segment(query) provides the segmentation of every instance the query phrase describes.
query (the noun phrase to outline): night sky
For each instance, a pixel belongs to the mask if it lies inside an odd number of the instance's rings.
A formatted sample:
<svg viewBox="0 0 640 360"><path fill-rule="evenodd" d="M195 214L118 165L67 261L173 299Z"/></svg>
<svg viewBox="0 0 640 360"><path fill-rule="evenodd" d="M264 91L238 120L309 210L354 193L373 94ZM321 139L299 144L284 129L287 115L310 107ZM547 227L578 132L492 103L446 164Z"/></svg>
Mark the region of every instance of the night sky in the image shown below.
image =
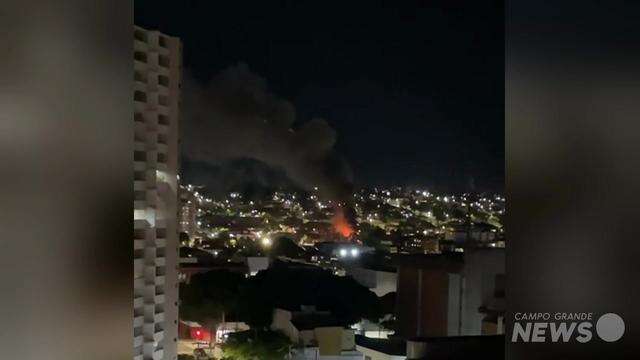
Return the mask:
<svg viewBox="0 0 640 360"><path fill-rule="evenodd" d="M272 92L293 102L301 122L317 115L325 118L338 134L336 149L351 165L356 185L401 185L420 186L449 191L504 191L504 5L502 1L448 1L439 6L430 1L357 2L295 1L287 3L271 1L240 2L135 0L135 24L180 37L184 45L184 68L204 84L220 71L234 64L246 63L252 71L265 78Z"/></svg>

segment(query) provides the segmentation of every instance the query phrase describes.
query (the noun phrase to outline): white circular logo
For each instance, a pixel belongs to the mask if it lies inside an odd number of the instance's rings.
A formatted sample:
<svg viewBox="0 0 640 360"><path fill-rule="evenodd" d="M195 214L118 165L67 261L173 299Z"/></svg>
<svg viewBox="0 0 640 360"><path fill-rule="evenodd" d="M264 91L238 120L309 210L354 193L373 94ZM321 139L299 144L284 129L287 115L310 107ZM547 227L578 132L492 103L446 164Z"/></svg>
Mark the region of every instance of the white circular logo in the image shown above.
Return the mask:
<svg viewBox="0 0 640 360"><path fill-rule="evenodd" d="M596 331L599 337L603 340L607 342L614 342L618 340L623 336L625 329L625 325L623 319L618 315L614 313L606 313L599 318L596 324Z"/></svg>

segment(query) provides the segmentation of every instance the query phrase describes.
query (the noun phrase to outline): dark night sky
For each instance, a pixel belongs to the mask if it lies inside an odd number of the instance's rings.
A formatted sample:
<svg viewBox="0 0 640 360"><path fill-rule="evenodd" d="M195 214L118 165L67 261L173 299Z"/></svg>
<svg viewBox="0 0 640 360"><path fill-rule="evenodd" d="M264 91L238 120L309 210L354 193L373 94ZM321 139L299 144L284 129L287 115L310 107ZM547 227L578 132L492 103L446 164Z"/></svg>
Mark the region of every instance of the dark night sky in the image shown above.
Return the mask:
<svg viewBox="0 0 640 360"><path fill-rule="evenodd" d="M357 184L393 184L426 186L455 191L468 190L472 181L479 191L504 191L504 6L502 1L449 1L438 7L431 1L357 2L294 1L286 5L272 1L239 2L135 0L135 24L180 37L184 44L184 67L199 79L205 82L222 69L242 61L266 79L272 92L293 102L301 119L322 116L339 133L336 148L350 163Z"/></svg>

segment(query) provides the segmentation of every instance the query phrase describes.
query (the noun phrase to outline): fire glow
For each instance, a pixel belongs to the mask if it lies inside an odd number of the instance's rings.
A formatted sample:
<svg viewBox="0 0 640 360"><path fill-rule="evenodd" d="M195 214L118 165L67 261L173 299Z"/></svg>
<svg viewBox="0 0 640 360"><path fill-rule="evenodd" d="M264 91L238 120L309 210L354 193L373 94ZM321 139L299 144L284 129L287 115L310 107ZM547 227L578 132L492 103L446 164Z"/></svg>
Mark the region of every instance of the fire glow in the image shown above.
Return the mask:
<svg viewBox="0 0 640 360"><path fill-rule="evenodd" d="M346 218L342 209L342 208L337 207L332 222L335 232L339 234L345 238L350 238L354 234L354 230L352 226Z"/></svg>

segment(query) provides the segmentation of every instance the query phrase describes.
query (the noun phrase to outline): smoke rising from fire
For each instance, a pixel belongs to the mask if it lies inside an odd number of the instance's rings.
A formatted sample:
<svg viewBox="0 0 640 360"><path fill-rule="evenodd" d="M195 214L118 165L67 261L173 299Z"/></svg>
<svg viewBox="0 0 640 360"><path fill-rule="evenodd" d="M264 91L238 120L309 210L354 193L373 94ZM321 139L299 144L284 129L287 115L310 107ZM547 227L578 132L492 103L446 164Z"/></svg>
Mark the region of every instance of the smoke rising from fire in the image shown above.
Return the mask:
<svg viewBox="0 0 640 360"><path fill-rule="evenodd" d="M314 118L303 123L296 118L296 111L292 104L270 92L264 79L251 71L245 63L227 68L204 86L188 76L183 83L183 109L182 136L183 152L187 159L217 165L233 159L248 158L263 162L275 168L282 168L291 180L307 190L317 186L324 197L341 201L349 201L352 183L350 170L344 159L334 151L336 133L323 118Z"/></svg>

